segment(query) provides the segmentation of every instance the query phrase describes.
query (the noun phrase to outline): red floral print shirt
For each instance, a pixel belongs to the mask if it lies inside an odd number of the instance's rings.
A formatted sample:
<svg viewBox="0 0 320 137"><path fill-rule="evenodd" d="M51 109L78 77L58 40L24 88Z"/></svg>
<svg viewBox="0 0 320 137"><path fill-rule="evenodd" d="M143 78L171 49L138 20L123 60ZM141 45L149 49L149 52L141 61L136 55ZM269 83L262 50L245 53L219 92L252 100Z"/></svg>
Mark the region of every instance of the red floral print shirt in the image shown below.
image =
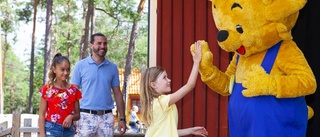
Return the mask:
<svg viewBox="0 0 320 137"><path fill-rule="evenodd" d="M79 100L83 97L80 91L76 86L71 84L69 88L68 89L64 89L58 88L54 86L51 87L47 84L40 88L39 92L42 98L44 98L47 102L47 107L45 120L52 122L55 122L59 124L62 124L64 120L68 115L73 114L74 114L74 107L75 101Z"/></svg>

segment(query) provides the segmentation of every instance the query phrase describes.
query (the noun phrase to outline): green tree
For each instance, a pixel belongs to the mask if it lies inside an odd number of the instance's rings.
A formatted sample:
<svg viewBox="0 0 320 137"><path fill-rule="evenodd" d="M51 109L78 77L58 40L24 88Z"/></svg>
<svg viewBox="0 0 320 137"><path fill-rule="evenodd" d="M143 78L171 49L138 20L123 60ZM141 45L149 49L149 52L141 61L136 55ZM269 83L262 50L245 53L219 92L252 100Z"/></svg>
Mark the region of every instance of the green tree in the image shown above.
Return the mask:
<svg viewBox="0 0 320 137"><path fill-rule="evenodd" d="M96 0L96 9L97 11L95 15L96 16L95 21L96 31L102 32L106 34L108 38L108 56L107 54L108 59L116 63L119 68L124 68L126 63L126 54L122 54L128 52L133 23L138 20L140 21L140 28L147 28L148 26L147 14L139 15L137 11L137 5L136 0L120 0L116 1L112 0ZM138 50L133 53L136 54L147 54L147 36L147 29L139 29L136 41L137 49L146 49L146 50ZM139 58L143 56L137 56L137 58L135 57L133 61L133 68L141 68L141 66L147 66L147 61L143 62L138 62L145 59ZM142 57L147 59L147 56ZM144 45L139 43L144 43Z"/></svg>
<svg viewBox="0 0 320 137"><path fill-rule="evenodd" d="M12 1L7 0L4 0L0 1L0 17L2 17L1 22L1 30L4 37L1 42L1 52L2 56L1 61L1 74L3 75L0 80L4 81L6 73L5 74L8 52L9 48L8 35L11 34L15 35L16 27L18 21L19 9L21 4L22 6L22 2ZM3 98L6 91L9 91L5 89L4 88L2 92L0 92L0 98L1 104L4 104L4 100ZM0 107L1 108L0 113L3 113L3 106ZM15 41L15 40L16 39L12 40ZM12 91L12 89L9 90ZM15 6L10 6L13 5ZM4 84L3 87L5 86Z"/></svg>
<svg viewBox="0 0 320 137"><path fill-rule="evenodd" d="M48 49L52 50L53 53L60 52L64 55L68 56L71 62L71 66L81 58L81 43L84 39L88 40L89 36L84 36L84 29L86 28L85 17L87 13L88 1L78 0L54 0L52 5L52 11L47 14L51 14L51 25L46 24L51 27L52 36L47 36L39 37L41 42L34 41L34 60L31 56L32 52L29 52L30 56L27 67L25 62L19 62L14 59L13 52L8 50L8 54L13 54L10 60L8 56L4 70L5 80L3 88L5 93L5 106L11 108L6 110L6 114L15 111L36 113L39 106L39 98L38 90L44 83L48 67L52 58L52 54L48 55ZM133 23L136 19L140 19L140 26L137 32L134 49L132 63L132 68L145 68L147 65L147 32L148 28L147 15L143 13L140 18L136 10L137 4L135 0L95 0L93 4L93 12L88 24L88 34L95 32L100 32L106 34L108 38L108 59L117 64L120 68L124 68L126 63L126 55L128 48ZM2 5L8 5L14 12L10 12L9 16L12 16L15 21L7 24L13 26L19 23L27 23L31 21L36 21L42 23L50 21L44 12L48 11L47 8L47 0L39 0L39 16L31 18L31 15L34 13L33 2L16 3L16 0L0 0L1 9L0 10L2 30L3 37L7 34L15 35L16 26L12 31L3 32L6 26L4 21L6 13ZM20 73L16 72L12 73L6 70L15 70L10 65L11 61L19 64ZM33 88L30 88L28 94L27 89L29 84L33 84ZM32 104L33 108L29 108L30 111L27 111L28 104ZM34 69L33 74L33 79L31 79L32 72L32 68ZM18 37L14 37L12 41L16 41ZM3 4L3 2L10 2L10 4ZM11 7L9 6L11 3L15 3ZM48 34L48 26L45 33ZM50 44L52 47L45 47ZM30 93L35 91L35 95ZM1 41L5 42L5 38ZM19 76L17 80L16 74ZM22 108L17 107L22 105ZM40 27L33 27L37 29ZM13 81L19 81L14 83ZM13 42L12 44L17 44ZM33 62L33 67L31 62Z"/></svg>
<svg viewBox="0 0 320 137"><path fill-rule="evenodd" d="M0 71L0 114L3 114L4 106L4 92L3 85L4 87L3 80L3 73L4 72ZM0 49L2 49L2 40L1 37L2 39L1 29L2 31L1 27L2 29L1 24L1 19L0 21ZM2 57L2 52L0 52L0 61ZM1 61L0 64L0 68L3 68L2 65Z"/></svg>
<svg viewBox="0 0 320 137"><path fill-rule="evenodd" d="M46 0L46 21L45 34L44 57L45 62L44 63L43 80L43 84L45 84L47 82L48 78L48 73L50 68L50 64L52 51L52 17L53 10L52 12L53 3L53 0Z"/></svg>
<svg viewBox="0 0 320 137"><path fill-rule="evenodd" d="M34 86L33 82L34 74L34 61L35 45L35 34L37 18L37 9L39 2L39 0L34 0L33 9L34 9L33 16L33 27L32 32L31 49L31 57L30 66L29 89L29 94L28 105L28 109L29 113L33 114L33 94Z"/></svg>
<svg viewBox="0 0 320 137"><path fill-rule="evenodd" d="M83 25L83 21L80 14L79 13L78 9L80 8L75 1L69 1L61 0L63 1L56 0L58 1L54 1L54 5L53 9L55 14L53 14L54 23L53 24L53 43L54 53L55 53L59 52L68 57L72 65L72 63L74 63L80 59L80 49L79 44L81 40L81 36Z"/></svg>
<svg viewBox="0 0 320 137"><path fill-rule="evenodd" d="M124 80L122 92L124 97L125 102L127 105L127 98L128 92L127 94L128 87L127 85L129 84L131 71L132 69L132 62L134 55L134 53L136 45L136 41L139 29L139 25L142 15L143 10L144 8L145 0L140 0L140 2L137 9L138 18L135 18L132 23L132 27L130 35L130 40L128 45L128 49L126 57L125 71L124 74ZM126 104L125 106L127 106Z"/></svg>
<svg viewBox="0 0 320 137"><path fill-rule="evenodd" d="M43 85L42 86L43 78L43 70L44 61L43 57L44 51L43 47L39 46L35 51L36 52L35 56L34 69L35 69L34 73L34 77L33 81L34 87L33 92L36 94L33 94L33 111L34 113L38 113L39 107L40 97L39 90Z"/></svg>
<svg viewBox="0 0 320 137"><path fill-rule="evenodd" d="M25 81L28 81L28 70L26 66L24 66L24 63L19 60L19 59L13 52L10 45L9 45L7 57L7 61L5 65L6 70L11 70L9 71L5 71L4 83L5 97L5 101L4 108L5 108L4 112L7 113L20 112L24 113L28 111L26 109L27 107L27 103L28 97L27 99L28 93L28 83Z"/></svg>

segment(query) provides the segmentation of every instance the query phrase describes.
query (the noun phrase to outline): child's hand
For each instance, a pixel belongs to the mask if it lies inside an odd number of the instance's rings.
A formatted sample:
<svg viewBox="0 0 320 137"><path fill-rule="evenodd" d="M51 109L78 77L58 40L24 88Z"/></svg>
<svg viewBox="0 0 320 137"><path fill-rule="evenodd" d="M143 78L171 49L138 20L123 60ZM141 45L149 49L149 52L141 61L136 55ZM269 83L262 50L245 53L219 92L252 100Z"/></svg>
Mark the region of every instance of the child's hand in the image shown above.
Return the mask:
<svg viewBox="0 0 320 137"><path fill-rule="evenodd" d="M71 114L67 116L63 122L62 125L64 128L68 128L72 125L73 121L73 114L72 116Z"/></svg>
<svg viewBox="0 0 320 137"><path fill-rule="evenodd" d="M191 49L191 53L193 57L194 62L200 62L201 60L201 52L202 48L201 43L202 42L198 41L194 43L194 48L196 49Z"/></svg>
<svg viewBox="0 0 320 137"><path fill-rule="evenodd" d="M45 133L41 133L40 131L39 136L40 137L46 137Z"/></svg>
<svg viewBox="0 0 320 137"><path fill-rule="evenodd" d="M191 128L192 131L190 132L194 135L204 136L204 137L208 135L208 133L204 127L195 127Z"/></svg>

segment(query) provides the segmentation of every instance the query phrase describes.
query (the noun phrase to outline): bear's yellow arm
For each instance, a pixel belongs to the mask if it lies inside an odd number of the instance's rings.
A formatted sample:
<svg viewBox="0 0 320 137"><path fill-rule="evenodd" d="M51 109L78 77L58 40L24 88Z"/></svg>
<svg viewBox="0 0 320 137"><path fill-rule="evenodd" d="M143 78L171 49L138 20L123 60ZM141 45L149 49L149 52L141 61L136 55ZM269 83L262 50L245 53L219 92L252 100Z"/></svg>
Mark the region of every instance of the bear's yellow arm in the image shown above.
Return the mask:
<svg viewBox="0 0 320 137"><path fill-rule="evenodd" d="M316 81L314 75L305 58L302 52L301 52L293 41L289 40L290 41L284 41L280 48L276 59L274 65L270 74L267 74L262 67L258 64L254 64L248 69L242 73L246 75L244 80L240 81L246 89L243 91L243 95L247 97L251 97L265 95L272 95L278 98L293 98L313 94L316 89ZM240 63L238 67L242 67Z"/></svg>

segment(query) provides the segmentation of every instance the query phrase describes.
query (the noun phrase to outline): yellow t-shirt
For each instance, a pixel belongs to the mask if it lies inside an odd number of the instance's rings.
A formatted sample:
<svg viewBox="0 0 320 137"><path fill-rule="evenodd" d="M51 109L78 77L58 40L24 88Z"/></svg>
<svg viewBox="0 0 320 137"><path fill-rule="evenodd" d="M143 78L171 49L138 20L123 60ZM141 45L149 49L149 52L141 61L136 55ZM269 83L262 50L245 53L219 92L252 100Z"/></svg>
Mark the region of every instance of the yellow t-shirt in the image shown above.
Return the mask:
<svg viewBox="0 0 320 137"><path fill-rule="evenodd" d="M145 137L178 137L178 131L177 127L178 121L178 112L175 104L168 106L168 104L170 99L170 95L162 95L157 98L154 98L153 103L152 101L153 107L153 124L152 124L149 126L145 135Z"/></svg>

